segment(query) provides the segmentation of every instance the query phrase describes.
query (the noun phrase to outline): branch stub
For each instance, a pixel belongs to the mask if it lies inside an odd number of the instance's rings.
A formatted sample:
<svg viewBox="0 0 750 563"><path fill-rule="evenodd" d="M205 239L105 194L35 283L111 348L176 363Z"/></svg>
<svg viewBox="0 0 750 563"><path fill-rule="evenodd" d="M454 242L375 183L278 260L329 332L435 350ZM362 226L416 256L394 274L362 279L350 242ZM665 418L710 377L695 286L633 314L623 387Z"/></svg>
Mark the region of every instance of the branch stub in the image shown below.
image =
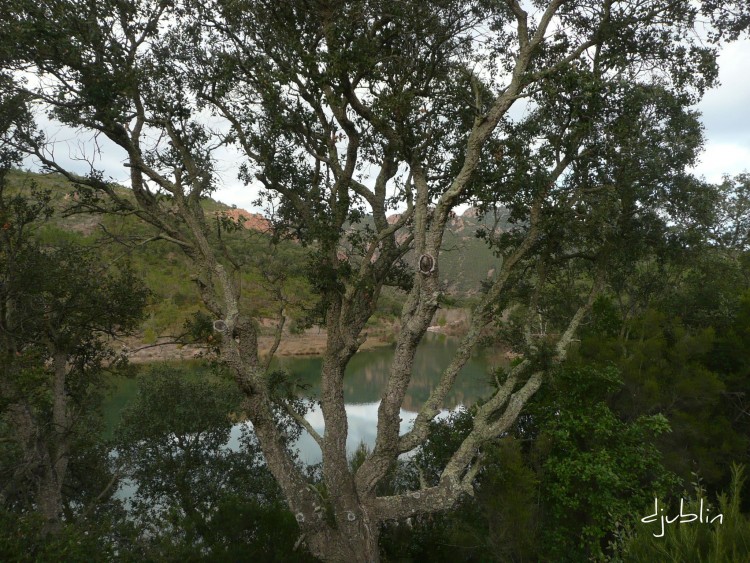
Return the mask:
<svg viewBox="0 0 750 563"><path fill-rule="evenodd" d="M424 275L430 275L435 270L436 266L436 261L431 254L422 254L419 259L418 263L419 271Z"/></svg>

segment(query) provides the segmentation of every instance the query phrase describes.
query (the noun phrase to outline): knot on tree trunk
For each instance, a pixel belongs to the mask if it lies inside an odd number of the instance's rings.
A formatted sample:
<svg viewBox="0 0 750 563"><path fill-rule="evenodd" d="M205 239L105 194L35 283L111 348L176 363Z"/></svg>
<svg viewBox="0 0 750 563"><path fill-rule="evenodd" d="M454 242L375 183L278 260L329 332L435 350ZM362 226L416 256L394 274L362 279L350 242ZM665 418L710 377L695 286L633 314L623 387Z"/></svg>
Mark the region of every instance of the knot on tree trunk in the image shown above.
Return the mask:
<svg viewBox="0 0 750 563"><path fill-rule="evenodd" d="M436 261L434 257L430 254L426 253L421 255L418 262L419 271L424 275L428 275L432 274L435 270L436 266Z"/></svg>

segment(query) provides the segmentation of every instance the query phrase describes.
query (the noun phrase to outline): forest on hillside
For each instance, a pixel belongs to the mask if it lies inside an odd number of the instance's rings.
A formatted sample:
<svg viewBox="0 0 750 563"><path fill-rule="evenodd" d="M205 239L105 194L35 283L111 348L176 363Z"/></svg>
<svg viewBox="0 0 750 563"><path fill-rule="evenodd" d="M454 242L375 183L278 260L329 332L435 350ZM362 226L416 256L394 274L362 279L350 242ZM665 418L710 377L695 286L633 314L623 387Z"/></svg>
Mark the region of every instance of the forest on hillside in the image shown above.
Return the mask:
<svg viewBox="0 0 750 563"><path fill-rule="evenodd" d="M720 49L750 34L750 7L743 1L608 0L604 2L445 0L208 0L0 0L0 558L4 561L603 561L746 562L750 556L750 284L750 172L712 182L692 172L706 141L697 103L717 82ZM252 213L218 201L231 159L233 178L257 199ZM56 134L72 134L80 152L66 159ZM170 350L157 361L144 361L143 350Z"/></svg>

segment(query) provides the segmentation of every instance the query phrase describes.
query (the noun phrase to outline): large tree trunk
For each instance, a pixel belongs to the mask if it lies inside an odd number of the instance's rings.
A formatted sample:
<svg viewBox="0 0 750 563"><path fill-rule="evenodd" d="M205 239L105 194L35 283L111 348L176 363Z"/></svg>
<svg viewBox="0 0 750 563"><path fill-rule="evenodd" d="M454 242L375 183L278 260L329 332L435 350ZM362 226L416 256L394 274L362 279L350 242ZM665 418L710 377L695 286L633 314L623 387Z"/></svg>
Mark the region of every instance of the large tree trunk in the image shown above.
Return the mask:
<svg viewBox="0 0 750 563"><path fill-rule="evenodd" d="M333 530L329 529L306 538L307 545L313 555L328 563L376 563L380 561L379 544L379 525L377 520L370 519L366 510L362 509L359 512L361 516L353 520L341 529Z"/></svg>

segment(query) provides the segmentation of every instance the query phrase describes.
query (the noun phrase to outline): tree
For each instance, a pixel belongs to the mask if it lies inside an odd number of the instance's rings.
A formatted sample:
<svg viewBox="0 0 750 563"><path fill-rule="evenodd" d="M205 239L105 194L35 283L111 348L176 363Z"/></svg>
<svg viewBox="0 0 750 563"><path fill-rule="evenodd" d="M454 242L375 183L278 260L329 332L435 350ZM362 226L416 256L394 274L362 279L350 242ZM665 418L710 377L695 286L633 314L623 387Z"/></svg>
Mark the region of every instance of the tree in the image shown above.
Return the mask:
<svg viewBox="0 0 750 563"><path fill-rule="evenodd" d="M519 417L512 433L483 451L486 461L477 478L475 498L460 503L457 511L436 517L432 515L415 519L406 526L390 526L384 534L389 559L423 561L572 561L616 559L621 548L615 540L622 528L632 525L653 503L653 498L666 499L677 492L678 479L663 468L654 438L670 428L662 415L643 416L624 422L608 405L623 383L616 369L575 366L567 362L549 376L549 382L531 400L525 412ZM435 422L431 437L414 457L421 478L430 481L437 479L444 464L471 429L471 413L464 411Z"/></svg>
<svg viewBox="0 0 750 563"><path fill-rule="evenodd" d="M211 560L247 560L278 561L306 560L310 557L294 549L298 525L284 504L281 492L263 462L259 447L252 433L245 427L235 449L227 447L232 427L241 408L241 395L233 381L218 377L191 380L179 369L161 366L143 374L139 380L138 397L126 412L118 429L115 444L119 463L126 467L126 474L136 488L129 502L128 516L136 521L140 534L139 543L146 545L148 557L160 560L187 557L194 559L199 552Z"/></svg>
<svg viewBox="0 0 750 563"><path fill-rule="evenodd" d="M594 306L591 323L580 332L581 343L576 353L579 361L601 365L617 364L625 381L625 387L612 404L620 416L630 420L639 415L660 412L668 418L672 431L658 440L667 467L686 480L697 472L711 493L728 484L730 462L746 462L748 456L746 394L747 366L744 340L746 335L748 274L746 245L747 229L744 175L715 186L691 179L678 202L682 210L673 214L676 220L670 227L663 244L653 245L633 269L620 273L607 294L601 297Z"/></svg>
<svg viewBox="0 0 750 563"><path fill-rule="evenodd" d="M91 441L101 388L101 373L116 358L103 337L125 333L139 321L147 293L131 271L107 272L90 249L65 246L55 248L38 246L24 231L44 203L37 206L18 195L6 202L0 189L0 211L7 227L2 234L0 261L2 287L0 294L3 381L2 394L2 433L13 445L13 451L2 463L2 472L5 476L2 493L3 505L17 509L34 507L47 520L49 531L58 529L64 508L69 515L79 512L72 507L83 501L93 501L99 490L89 498L76 496L76 491L63 491L71 482L70 465L88 455L80 446ZM87 471L87 479L94 485L93 472Z"/></svg>
<svg viewBox="0 0 750 563"><path fill-rule="evenodd" d="M630 421L621 421L605 402L623 383L615 369L570 368L559 371L551 388L560 391L555 399L540 397L539 404L535 404L531 416L539 426L540 436L535 444L536 454L541 461L541 494L545 516L540 534L544 548L544 556L559 561L604 560L616 526L630 520L649 506L655 496L662 498L673 491L677 480L662 467L660 453L654 443L654 437L669 431L669 425L662 415L642 416Z"/></svg>
<svg viewBox="0 0 750 563"><path fill-rule="evenodd" d="M178 245L194 263L195 279L221 338L221 356L246 396L250 418L267 462L315 555L328 560L377 561L379 527L385 521L448 509L472 487L484 446L509 429L552 365L560 362L612 267L632 260L624 233L646 234L700 144L699 127L686 107L716 80L715 49L698 38L694 27L701 18L713 25L714 39L737 36L748 22L745 2L544 2L439 0L428 2L360 0L354 2L249 0L196 2L51 0L2 4L6 64L36 77L22 89L60 121L107 137L126 158L134 199L123 198L95 168L84 178L65 169L43 145L37 145L37 159L79 184L82 209L134 214L156 227L159 236ZM328 331L321 377L321 406L327 430L321 436L286 402L272 398L267 358L259 357L257 320L240 306L239 265L218 239L199 202L217 186L216 149L230 144L242 154L241 178L260 185L278 236L291 237L310 248L309 274L320 299L320 319ZM474 313L469 332L409 432L399 437L399 413L410 379L415 351L440 304L442 239L453 209L472 201L490 214L499 204L511 209L512 232L487 234L502 261ZM525 357L475 415L472 429L444 467L436 484L403 494L379 497L376 491L399 455L422 444L448 392L486 326L497 319L511 297L527 304L519 332ZM375 448L354 472L348 463L343 385L345 367L365 338L364 330L384 286L398 285L406 292L395 356L380 404ZM323 477L331 503L332 521L320 517L319 499L284 447L274 407L279 404L310 432L323 452ZM547 323L544 304L572 270L582 282L568 285L570 297ZM346 225L370 214L374 227L352 239ZM526 113L518 119L509 110L526 101ZM399 206L406 210L390 222L386 213ZM224 127L208 127L208 115Z"/></svg>
<svg viewBox="0 0 750 563"><path fill-rule="evenodd" d="M732 178L725 176L722 182L715 191L714 205L712 209L714 213L709 225L711 239L718 247L726 251L733 251L740 253L750 248L750 174L744 173Z"/></svg>
<svg viewBox="0 0 750 563"><path fill-rule="evenodd" d="M108 491L90 468L86 468L86 458L107 454L90 443L96 441L89 432L95 419L101 371L114 357L103 338L126 332L138 323L148 293L126 265L115 271L103 266L92 249L73 245L43 246L35 239L34 232L52 213L49 194L32 189L30 196L11 190L7 182L7 172L20 158L19 144L20 128L30 126L31 116L25 104L26 98L13 91L12 82L3 75L0 87L0 103L3 107L0 152L0 364L0 431L3 447L0 453L0 472L3 476L0 492L0 508L18 512L35 511L42 515L44 532L59 531L63 510L70 516L91 510L90 503ZM72 486L75 468L86 472L89 486L101 486L98 491Z"/></svg>

